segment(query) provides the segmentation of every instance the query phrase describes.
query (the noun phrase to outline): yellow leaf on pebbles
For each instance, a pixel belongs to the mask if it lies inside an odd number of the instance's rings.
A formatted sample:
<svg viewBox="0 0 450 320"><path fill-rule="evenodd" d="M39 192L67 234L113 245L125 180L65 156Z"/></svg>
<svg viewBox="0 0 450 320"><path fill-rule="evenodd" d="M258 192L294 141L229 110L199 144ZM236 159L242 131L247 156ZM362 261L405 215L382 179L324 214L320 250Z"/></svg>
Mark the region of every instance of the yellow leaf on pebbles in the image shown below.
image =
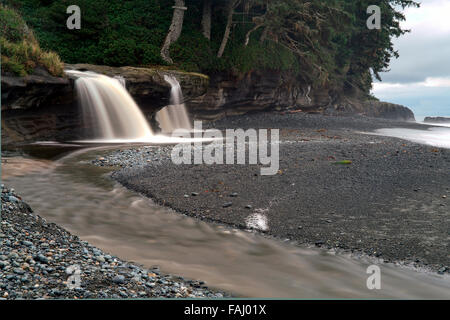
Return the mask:
<svg viewBox="0 0 450 320"><path fill-rule="evenodd" d="M344 165L348 165L352 164L352 161L348 160L344 160L340 161L334 162L334 164Z"/></svg>

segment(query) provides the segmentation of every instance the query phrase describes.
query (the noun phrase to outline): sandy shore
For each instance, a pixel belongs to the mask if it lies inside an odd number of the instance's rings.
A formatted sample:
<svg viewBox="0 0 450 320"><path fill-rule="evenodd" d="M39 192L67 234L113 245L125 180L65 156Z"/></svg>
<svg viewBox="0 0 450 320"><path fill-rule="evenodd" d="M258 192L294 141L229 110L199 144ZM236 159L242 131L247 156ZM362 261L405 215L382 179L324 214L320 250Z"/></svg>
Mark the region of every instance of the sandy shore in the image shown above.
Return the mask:
<svg viewBox="0 0 450 320"><path fill-rule="evenodd" d="M229 118L207 125L211 128L280 128L280 171L275 176L260 176L260 165L174 165L170 159L170 148L160 148L156 156L148 159L148 150L141 147L114 153L102 161L95 161L101 165L115 164L124 167L112 176L124 185L182 213L208 221L216 221L240 228L249 228L249 217L259 214L267 221L266 234L282 239L289 239L301 244L331 248L378 257L387 262L400 262L428 268L441 273L449 272L448 235L450 228L450 213L448 200L450 196L450 150L417 144L400 139L363 134L377 129L401 127L426 130L425 126L409 123L360 117L328 117L298 113L262 113ZM342 160L350 161L350 164L335 164Z"/></svg>

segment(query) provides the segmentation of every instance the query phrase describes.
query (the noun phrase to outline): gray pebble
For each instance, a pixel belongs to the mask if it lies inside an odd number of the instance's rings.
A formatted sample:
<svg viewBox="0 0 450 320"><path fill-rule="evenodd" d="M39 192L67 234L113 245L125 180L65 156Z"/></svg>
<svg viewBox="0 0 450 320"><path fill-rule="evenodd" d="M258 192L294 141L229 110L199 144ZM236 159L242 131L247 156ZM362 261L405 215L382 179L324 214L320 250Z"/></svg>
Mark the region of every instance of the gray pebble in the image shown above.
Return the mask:
<svg viewBox="0 0 450 320"><path fill-rule="evenodd" d="M232 206L233 203L232 202L228 202L223 204L223 208L227 208Z"/></svg>
<svg viewBox="0 0 450 320"><path fill-rule="evenodd" d="M114 277L112 281L117 284L121 284L125 283L125 277L122 275L118 275Z"/></svg>

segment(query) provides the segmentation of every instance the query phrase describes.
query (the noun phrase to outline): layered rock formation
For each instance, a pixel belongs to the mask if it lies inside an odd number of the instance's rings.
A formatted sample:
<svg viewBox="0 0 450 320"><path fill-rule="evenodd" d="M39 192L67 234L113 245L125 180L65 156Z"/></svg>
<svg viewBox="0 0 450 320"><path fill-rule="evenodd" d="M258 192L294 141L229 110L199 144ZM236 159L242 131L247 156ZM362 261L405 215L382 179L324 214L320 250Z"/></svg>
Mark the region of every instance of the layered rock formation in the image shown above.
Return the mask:
<svg viewBox="0 0 450 320"><path fill-rule="evenodd" d="M216 74L211 76L210 86L205 94L194 99L188 103L190 112L198 119L214 120L229 115L238 115L253 111L270 110L300 110L305 112L320 113L331 115L350 115L359 114L374 117L399 120L414 120L414 115L412 111L404 106L368 99L364 97L346 97L342 94L325 87L317 88L302 82L287 73L277 72L262 72L254 71L245 74L233 75Z"/></svg>
<svg viewBox="0 0 450 320"><path fill-rule="evenodd" d="M60 135L63 140L63 135L73 136L67 131L72 131L79 126L79 112L74 102L73 87L73 81L66 78L56 78L44 73L40 73L21 78L2 75L1 79L2 139L2 146L14 142L27 141L37 139L53 138Z"/></svg>
<svg viewBox="0 0 450 320"><path fill-rule="evenodd" d="M236 75L222 74L211 75L210 85L206 94L192 100L188 104L190 112L200 119L217 119L227 115L243 114L247 112L274 109L282 110L280 109L293 108L299 105L310 107L323 105L327 105L331 98L319 94L319 92L312 92L309 86L299 84L297 80L288 73L264 72L255 71Z"/></svg>
<svg viewBox="0 0 450 320"><path fill-rule="evenodd" d="M172 75L176 77L182 88L185 100L188 101L205 93L209 84L209 77L203 74L193 73L157 68L117 67L113 67L82 64L75 65L66 65L66 70L90 71L106 75L110 77L121 76L126 80L126 86L128 91L142 109L149 112L154 112L164 106L169 104L171 86L164 80L164 75Z"/></svg>
<svg viewBox="0 0 450 320"><path fill-rule="evenodd" d="M112 67L83 64L65 65L68 70L90 71L113 77L120 76L126 80L127 89L139 105L150 122L154 124L154 114L164 106L169 104L171 86L164 80L164 75L174 75L180 82L188 109L193 117L199 119L214 120L225 116L243 114L248 112L268 110L296 110L333 115L345 115L360 114L368 116L399 120L414 120L414 114L406 107L353 96L346 97L328 88L317 88L300 81L288 73L254 71L243 74L216 74L209 77L201 74L184 72L159 68ZM2 143L6 144L14 142L40 140L70 140L83 138L83 125L77 100L74 90L75 76L69 75L65 78L54 78L39 69L35 74L24 78L2 76Z"/></svg>
<svg viewBox="0 0 450 320"><path fill-rule="evenodd" d="M55 78L42 70L38 70L34 74L23 78L3 75L1 80L2 90L2 143L6 144L24 141L30 141L39 139L64 140L78 139L83 137L83 125L80 115L81 114L74 88L76 77L68 74L66 78ZM209 79L206 75L154 68L145 68L123 67L119 68L82 64L77 65L66 65L66 70L90 71L113 77L119 75L125 78L128 90L147 116L149 121L153 121L153 117L156 112L169 103L171 86L164 80L164 75L174 75L180 81L186 102L205 93L209 84Z"/></svg>
<svg viewBox="0 0 450 320"><path fill-rule="evenodd" d="M337 103L326 109L324 113L332 115L350 115L357 114L377 118L381 118L394 120L411 121L415 121L414 113L408 108L404 106L396 104L374 100L370 100L344 97Z"/></svg>
<svg viewBox="0 0 450 320"><path fill-rule="evenodd" d="M424 120L424 122L428 123L445 124L450 124L450 117L426 117Z"/></svg>

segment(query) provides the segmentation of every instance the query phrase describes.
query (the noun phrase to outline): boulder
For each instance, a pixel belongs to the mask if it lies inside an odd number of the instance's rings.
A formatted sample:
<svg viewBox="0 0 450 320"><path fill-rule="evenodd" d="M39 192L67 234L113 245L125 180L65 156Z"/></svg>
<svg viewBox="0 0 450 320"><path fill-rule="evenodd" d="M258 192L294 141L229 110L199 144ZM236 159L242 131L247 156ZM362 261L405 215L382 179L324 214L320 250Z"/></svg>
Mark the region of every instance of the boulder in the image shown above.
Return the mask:
<svg viewBox="0 0 450 320"><path fill-rule="evenodd" d="M425 123L445 124L450 124L450 117L426 117L424 120Z"/></svg>

